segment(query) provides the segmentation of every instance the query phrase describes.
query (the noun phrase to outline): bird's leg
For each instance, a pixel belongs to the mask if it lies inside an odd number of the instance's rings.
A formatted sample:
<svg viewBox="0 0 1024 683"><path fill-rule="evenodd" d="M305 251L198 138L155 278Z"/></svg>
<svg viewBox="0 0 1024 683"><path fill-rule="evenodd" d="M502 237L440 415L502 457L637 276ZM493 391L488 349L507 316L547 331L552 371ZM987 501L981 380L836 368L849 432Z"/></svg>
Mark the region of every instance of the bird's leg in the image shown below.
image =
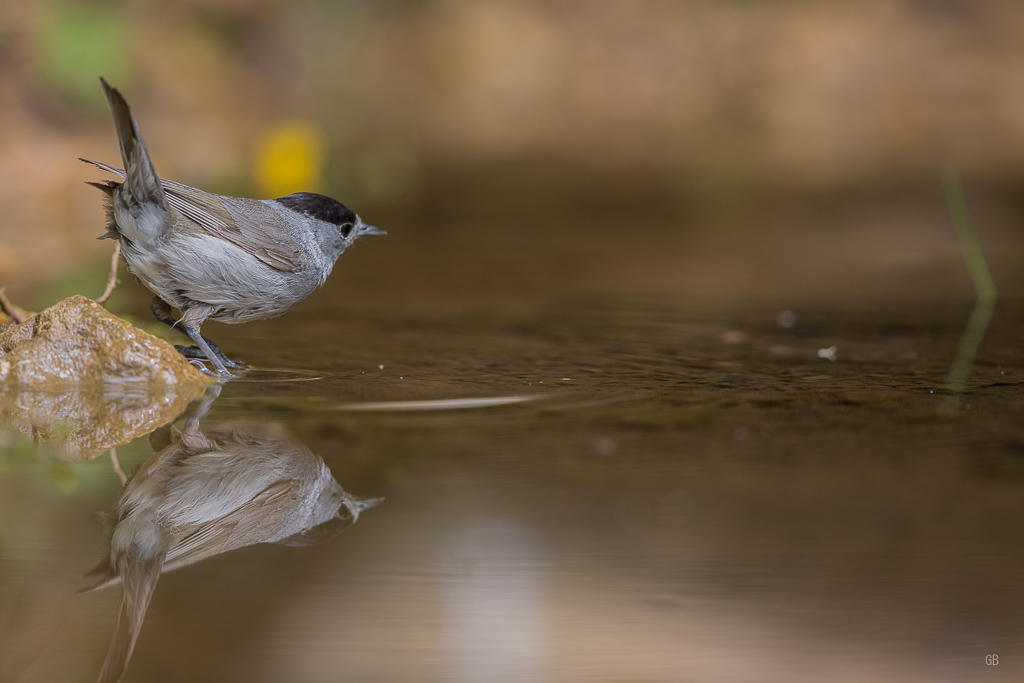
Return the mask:
<svg viewBox="0 0 1024 683"><path fill-rule="evenodd" d="M151 306L151 311L158 320L172 329L175 329L184 334L188 334L184 330L173 317L171 306L159 297L154 297ZM191 359L202 359L206 357L202 350L195 346L175 345L176 350L185 357Z"/></svg>
<svg viewBox="0 0 1024 683"><path fill-rule="evenodd" d="M151 311L158 320L172 328L175 328L177 324L173 319L171 306L159 297L154 296L151 305Z"/></svg>
<svg viewBox="0 0 1024 683"><path fill-rule="evenodd" d="M181 442L190 449L203 449L208 450L213 447L205 435L201 432L200 422L208 413L213 403L220 395L222 387L218 383L207 387L203 397L193 402L191 407L195 412L187 419L185 427L181 434Z"/></svg>
<svg viewBox="0 0 1024 683"><path fill-rule="evenodd" d="M185 327L186 332L203 352L208 360L213 364L219 376L229 378L234 376L227 370L224 363L220 359L212 350L207 342L201 335L198 328L190 327Z"/></svg>
<svg viewBox="0 0 1024 683"><path fill-rule="evenodd" d="M158 297L154 297L151 307L152 312L159 321L192 337L190 333L172 317L172 310L169 304ZM222 351L217 344L204 337L203 340L215 357L226 367L239 370L247 365L243 362L230 359ZM202 345L194 346L175 345L176 349L185 357L191 359L200 359L209 358L212 363L212 358L204 349Z"/></svg>
<svg viewBox="0 0 1024 683"><path fill-rule="evenodd" d="M212 307L204 304L183 309L183 315L180 322L185 332L203 352L208 360L212 363L220 376L228 378L233 377L221 359L212 349L207 341L200 333L200 328L202 324L212 311Z"/></svg>

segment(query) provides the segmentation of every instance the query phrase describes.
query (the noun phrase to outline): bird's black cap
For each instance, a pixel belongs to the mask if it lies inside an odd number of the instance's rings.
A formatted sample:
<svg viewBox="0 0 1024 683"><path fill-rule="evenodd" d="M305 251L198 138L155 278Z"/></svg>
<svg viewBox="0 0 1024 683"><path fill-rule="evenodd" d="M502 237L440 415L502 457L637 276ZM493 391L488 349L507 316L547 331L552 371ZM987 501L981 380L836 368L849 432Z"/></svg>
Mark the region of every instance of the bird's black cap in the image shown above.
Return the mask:
<svg viewBox="0 0 1024 683"><path fill-rule="evenodd" d="M329 197L315 193L299 192L275 200L290 209L307 215L314 218L340 226L347 224L354 224L357 220L356 214L339 202Z"/></svg>

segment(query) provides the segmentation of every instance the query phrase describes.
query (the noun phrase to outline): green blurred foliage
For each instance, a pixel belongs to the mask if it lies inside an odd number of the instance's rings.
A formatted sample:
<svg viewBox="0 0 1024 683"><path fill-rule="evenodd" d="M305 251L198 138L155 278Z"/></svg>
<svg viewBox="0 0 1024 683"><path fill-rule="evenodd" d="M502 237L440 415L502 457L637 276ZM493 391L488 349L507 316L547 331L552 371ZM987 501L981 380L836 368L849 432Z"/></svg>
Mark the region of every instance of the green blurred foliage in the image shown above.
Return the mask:
<svg viewBox="0 0 1024 683"><path fill-rule="evenodd" d="M101 106L106 105L101 92L97 85L97 77L101 75L114 82L123 81L128 72L128 54L124 48L127 37L125 25L114 10L93 5L76 3L55 5L37 44L42 53L42 64L47 81L58 93Z"/></svg>
<svg viewBox="0 0 1024 683"><path fill-rule="evenodd" d="M120 483L107 453L83 463L70 463L58 458L58 444L38 442L0 423L0 475L9 475L16 472L29 476L41 484L45 481L61 494L91 497L97 493L118 489ZM154 454L147 434L117 448L118 456L126 472L129 472ZM74 425L68 425L68 429L74 429Z"/></svg>

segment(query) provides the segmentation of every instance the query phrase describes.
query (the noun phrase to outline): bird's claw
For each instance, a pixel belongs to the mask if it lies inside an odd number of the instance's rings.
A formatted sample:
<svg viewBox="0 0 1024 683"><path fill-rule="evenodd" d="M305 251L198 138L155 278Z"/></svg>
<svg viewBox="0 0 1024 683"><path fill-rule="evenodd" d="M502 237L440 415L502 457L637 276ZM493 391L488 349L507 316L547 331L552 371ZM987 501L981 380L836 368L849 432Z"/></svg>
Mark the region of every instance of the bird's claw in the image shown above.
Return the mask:
<svg viewBox="0 0 1024 683"><path fill-rule="evenodd" d="M193 346L175 345L176 350L187 359L209 360L204 352L198 346ZM226 368L235 369L244 369L248 365L243 361L232 360L222 353L218 347L213 349L216 355L219 352L218 358Z"/></svg>
<svg viewBox="0 0 1024 683"><path fill-rule="evenodd" d="M189 359L188 362L196 367L199 371L208 376L225 380L236 379L239 377L226 370L220 371L214 371L209 369L204 361L205 357L204 359L196 358Z"/></svg>

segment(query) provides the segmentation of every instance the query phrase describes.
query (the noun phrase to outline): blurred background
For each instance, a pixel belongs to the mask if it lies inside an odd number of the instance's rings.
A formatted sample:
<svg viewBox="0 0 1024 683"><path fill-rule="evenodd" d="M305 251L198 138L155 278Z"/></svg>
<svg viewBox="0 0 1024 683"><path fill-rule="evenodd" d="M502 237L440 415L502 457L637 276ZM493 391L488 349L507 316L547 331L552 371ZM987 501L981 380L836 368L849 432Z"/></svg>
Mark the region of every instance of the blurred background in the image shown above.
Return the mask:
<svg viewBox="0 0 1024 683"><path fill-rule="evenodd" d="M886 193L937 186L940 169L954 166L970 181L1018 201L1024 162L1024 8L1009 0L723 1L533 2L529 0L403 0L312 2L197 0L173 3L44 1L0 3L0 280L18 295L106 253L107 244L92 242L103 222L98 193L82 183L98 172L76 161L77 155L119 164L113 128L96 78L99 74L124 91L136 112L161 175L220 193L267 197L307 188L332 194L364 215L382 208L429 206L442 199L487 196L505 213L540 196L597 209L614 202L683 211L697 207L728 211L784 194Z"/></svg>

